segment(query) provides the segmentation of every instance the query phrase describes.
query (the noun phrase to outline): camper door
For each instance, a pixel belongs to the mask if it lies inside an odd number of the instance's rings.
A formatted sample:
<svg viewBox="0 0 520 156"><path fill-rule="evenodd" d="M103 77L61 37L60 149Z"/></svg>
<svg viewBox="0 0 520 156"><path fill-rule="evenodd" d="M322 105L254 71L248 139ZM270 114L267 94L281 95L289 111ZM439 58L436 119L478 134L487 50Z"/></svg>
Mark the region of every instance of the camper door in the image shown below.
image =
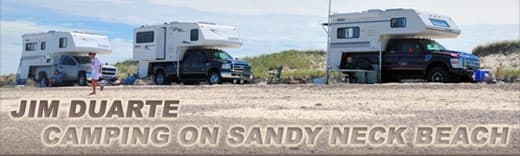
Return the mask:
<svg viewBox="0 0 520 156"><path fill-rule="evenodd" d="M159 60L163 60L165 59L166 51L166 27L162 27L158 29L157 29L156 33L156 37L155 38L157 46L156 55L156 59Z"/></svg>

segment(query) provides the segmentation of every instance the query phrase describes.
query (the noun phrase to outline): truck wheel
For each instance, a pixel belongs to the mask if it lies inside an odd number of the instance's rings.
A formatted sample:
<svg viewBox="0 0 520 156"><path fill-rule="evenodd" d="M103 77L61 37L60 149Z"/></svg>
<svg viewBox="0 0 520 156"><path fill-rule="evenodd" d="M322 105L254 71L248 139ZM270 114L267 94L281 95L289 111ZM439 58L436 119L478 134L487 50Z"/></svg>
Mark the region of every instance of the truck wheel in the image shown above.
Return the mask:
<svg viewBox="0 0 520 156"><path fill-rule="evenodd" d="M78 79L77 82L78 80L78 85L81 86L86 86L87 84L87 80L86 73L83 72L78 75Z"/></svg>
<svg viewBox="0 0 520 156"><path fill-rule="evenodd" d="M165 85L169 84L168 78L167 78L165 73L162 71L157 71L156 73L155 71L154 78L154 83L157 85Z"/></svg>
<svg viewBox="0 0 520 156"><path fill-rule="evenodd" d="M45 87L49 86L49 83L46 73L40 73L40 77L39 77L40 79L39 83L39 87Z"/></svg>
<svg viewBox="0 0 520 156"><path fill-rule="evenodd" d="M244 80L244 84L249 84L253 83L254 79L254 75L252 73L249 77L249 80Z"/></svg>
<svg viewBox="0 0 520 156"><path fill-rule="evenodd" d="M428 80L430 82L450 82L450 80L448 72L443 68L439 67L435 67L428 71L427 81Z"/></svg>
<svg viewBox="0 0 520 156"><path fill-rule="evenodd" d="M222 78L219 72L217 71L213 71L209 74L208 81L208 82L210 85L215 84L221 84L222 82Z"/></svg>

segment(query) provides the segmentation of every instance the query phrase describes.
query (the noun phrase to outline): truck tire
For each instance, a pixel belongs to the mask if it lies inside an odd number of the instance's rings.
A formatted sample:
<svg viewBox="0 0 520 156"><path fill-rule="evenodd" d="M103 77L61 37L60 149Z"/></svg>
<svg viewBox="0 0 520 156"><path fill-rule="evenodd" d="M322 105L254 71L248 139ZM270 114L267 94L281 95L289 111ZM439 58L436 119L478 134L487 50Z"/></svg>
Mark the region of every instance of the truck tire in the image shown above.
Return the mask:
<svg viewBox="0 0 520 156"><path fill-rule="evenodd" d="M81 72L78 74L78 78L77 82L79 86L86 86L88 84L86 74L85 72Z"/></svg>
<svg viewBox="0 0 520 156"><path fill-rule="evenodd" d="M451 80L449 74L444 68L440 67L434 67L429 70L427 76L427 81L432 82L450 82Z"/></svg>
<svg viewBox="0 0 520 156"><path fill-rule="evenodd" d="M244 83L245 84L250 84L254 82L254 76L252 73L249 78L249 80L245 80Z"/></svg>
<svg viewBox="0 0 520 156"><path fill-rule="evenodd" d="M41 88L49 86L49 81L46 73L45 72L41 72L39 75L39 87L43 87Z"/></svg>
<svg viewBox="0 0 520 156"><path fill-rule="evenodd" d="M154 72L154 74L153 79L155 84L158 85L166 85L170 83L167 77L166 76L165 72L161 70Z"/></svg>
<svg viewBox="0 0 520 156"><path fill-rule="evenodd" d="M209 73L208 76L208 82L210 85L217 84L221 84L222 82L222 78L220 74L221 73L217 71L213 71Z"/></svg>

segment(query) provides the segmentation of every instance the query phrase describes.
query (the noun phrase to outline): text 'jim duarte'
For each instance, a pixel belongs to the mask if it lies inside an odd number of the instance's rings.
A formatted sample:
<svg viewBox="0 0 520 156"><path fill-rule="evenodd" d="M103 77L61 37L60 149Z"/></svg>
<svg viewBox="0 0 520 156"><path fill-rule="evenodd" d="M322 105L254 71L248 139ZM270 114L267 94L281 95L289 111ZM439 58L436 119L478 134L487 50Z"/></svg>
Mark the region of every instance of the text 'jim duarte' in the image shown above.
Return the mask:
<svg viewBox="0 0 520 156"><path fill-rule="evenodd" d="M125 101L121 100L91 100L87 101L83 100L71 100L66 114L66 118L82 118L86 117L93 118L132 118L130 119L141 118L173 119L178 117L179 101L177 100L129 100ZM58 118L60 110L60 100L21 100L20 102L19 109L10 112L10 116L14 118L39 119L52 118Z"/></svg>
<svg viewBox="0 0 520 156"><path fill-rule="evenodd" d="M61 146L127 146L131 147L140 146L156 146L160 147L174 144L188 147L193 146L212 146L216 147L222 145L233 147L261 147L284 146L289 147L327 145L333 147L358 146L433 146L448 147L471 146L508 146L511 134L511 125L439 125L431 126L427 125L413 126L391 125L380 126L374 125L306 125L300 126L274 125L238 125L230 126L208 125L182 125L178 126L164 125L160 122L155 125L143 120L145 124L135 125L124 125L124 123L108 125L69 125L62 127L55 125L50 125L44 128L40 135L42 144L52 147ZM178 119L179 100L130 100L126 101L118 100L107 101L103 100L71 100L65 116L59 119L66 119L79 118L85 120L107 119L111 120L145 118L152 119ZM10 118L22 120L54 119L58 120L59 114L60 100L49 101L43 100L21 100L19 109L10 112Z"/></svg>

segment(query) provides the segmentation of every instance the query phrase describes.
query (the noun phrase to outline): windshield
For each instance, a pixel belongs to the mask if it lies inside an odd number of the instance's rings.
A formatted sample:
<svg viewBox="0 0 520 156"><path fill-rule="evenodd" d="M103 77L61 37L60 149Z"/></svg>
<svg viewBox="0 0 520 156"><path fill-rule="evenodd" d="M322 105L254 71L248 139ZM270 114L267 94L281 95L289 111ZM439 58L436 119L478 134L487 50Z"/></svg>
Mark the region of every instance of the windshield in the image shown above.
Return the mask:
<svg viewBox="0 0 520 156"><path fill-rule="evenodd" d="M216 59L227 60L231 60L233 59L229 54L224 51L220 50L209 50L208 53L208 57L211 59Z"/></svg>
<svg viewBox="0 0 520 156"><path fill-rule="evenodd" d="M435 41L431 40L421 40L421 43L425 46L427 50L432 51L441 51L446 50L446 48L440 44Z"/></svg>
<svg viewBox="0 0 520 156"><path fill-rule="evenodd" d="M87 56L72 56L81 64L87 64L91 63L90 58Z"/></svg>

